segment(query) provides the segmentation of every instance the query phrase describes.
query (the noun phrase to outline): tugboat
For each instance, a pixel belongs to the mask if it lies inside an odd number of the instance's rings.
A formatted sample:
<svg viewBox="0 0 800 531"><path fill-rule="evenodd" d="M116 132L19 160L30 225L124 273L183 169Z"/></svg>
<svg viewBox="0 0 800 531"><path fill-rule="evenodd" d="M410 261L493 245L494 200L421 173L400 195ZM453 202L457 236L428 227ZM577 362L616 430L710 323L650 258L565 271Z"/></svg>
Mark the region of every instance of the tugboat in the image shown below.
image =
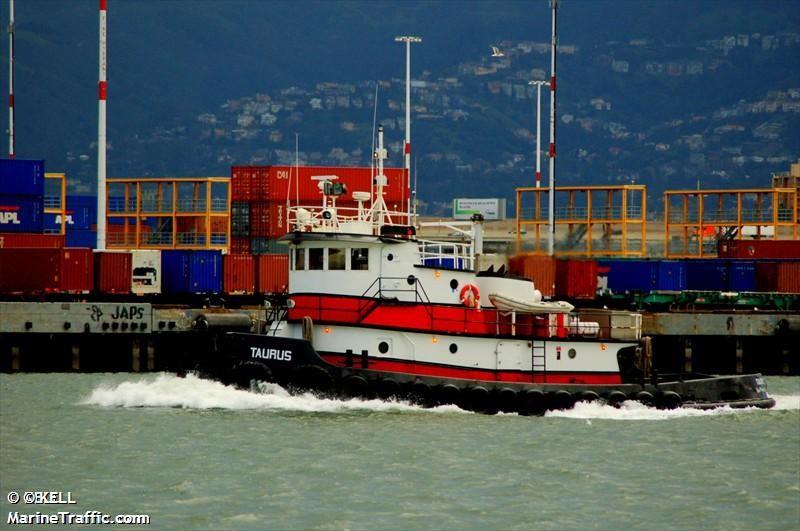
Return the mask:
<svg viewBox="0 0 800 531"><path fill-rule="evenodd" d="M348 192L335 176L317 176L323 204L288 208L289 233L281 239L290 249L289 291L283 302L273 305L269 322L260 333L227 332L218 343L214 377L246 387L258 380L277 383L293 392L309 391L345 397L401 398L427 405L454 404L470 410L492 413L499 411L538 415L549 409L571 408L577 401L603 400L616 406L629 399L662 408L773 407L761 374L719 377L687 374L669 377L655 373L650 339L641 336L641 315L627 313L622 323L610 313L602 319L584 320L567 302L545 301L530 280L512 276L502 267L481 269L482 217L474 216L467 229L453 223L451 227L469 237L464 243L426 241L417 237L412 213L389 211L382 195L385 186L383 132L379 127L374 190L352 192L357 209L338 208L335 200Z"/></svg>

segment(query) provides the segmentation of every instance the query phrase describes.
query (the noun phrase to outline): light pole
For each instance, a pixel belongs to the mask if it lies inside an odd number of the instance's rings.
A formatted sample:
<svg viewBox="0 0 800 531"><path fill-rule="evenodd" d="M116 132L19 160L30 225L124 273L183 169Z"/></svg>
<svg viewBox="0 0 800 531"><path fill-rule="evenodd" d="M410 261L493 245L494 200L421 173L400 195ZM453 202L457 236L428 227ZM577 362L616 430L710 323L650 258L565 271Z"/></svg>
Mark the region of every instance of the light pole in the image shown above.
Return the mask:
<svg viewBox="0 0 800 531"><path fill-rule="evenodd" d="M9 123L8 127L9 137L9 158L14 159L15 154L14 131L14 44L15 30L14 7L14 0L10 0L9 5L9 24L8 28L9 40Z"/></svg>
<svg viewBox="0 0 800 531"><path fill-rule="evenodd" d="M98 206L97 219L97 250L102 251L106 249L106 161L106 114L107 78L107 0L99 0L99 51L98 100L98 114L97 171L97 202Z"/></svg>
<svg viewBox="0 0 800 531"><path fill-rule="evenodd" d="M556 117L556 66L557 44L557 11L559 7L560 0L551 0L552 20L551 51L551 78L549 83L551 96L550 101L550 123L549 170L550 176L549 180L548 215L549 226L548 245L548 255L554 256L555 226L555 219L554 212L555 204L554 200L555 190L555 168L556 148L555 139Z"/></svg>
<svg viewBox="0 0 800 531"><path fill-rule="evenodd" d="M414 223L411 219L410 174L410 156L411 152L410 127L410 49L411 43L418 43L422 41L421 37L413 36L396 36L394 42L404 42L406 46L406 79L405 124L404 166L407 189L407 206L408 220L409 224Z"/></svg>
<svg viewBox="0 0 800 531"><path fill-rule="evenodd" d="M540 188L541 176L541 153L540 149L541 127L541 122L540 118L541 110L541 90L542 86L549 86L549 82L542 80L529 81L529 85L535 85L537 88L537 102L536 125L536 173L535 177L536 183L536 188Z"/></svg>

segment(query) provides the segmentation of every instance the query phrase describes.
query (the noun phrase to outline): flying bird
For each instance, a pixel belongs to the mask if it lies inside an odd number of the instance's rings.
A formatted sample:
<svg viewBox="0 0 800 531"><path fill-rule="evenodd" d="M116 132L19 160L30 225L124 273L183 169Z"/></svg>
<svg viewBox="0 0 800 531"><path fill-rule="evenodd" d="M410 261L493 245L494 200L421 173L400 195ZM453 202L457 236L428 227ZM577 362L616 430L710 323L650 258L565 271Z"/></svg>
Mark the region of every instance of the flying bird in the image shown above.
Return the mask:
<svg viewBox="0 0 800 531"><path fill-rule="evenodd" d="M492 52L492 57L502 57L505 55L499 48L495 46L491 46Z"/></svg>

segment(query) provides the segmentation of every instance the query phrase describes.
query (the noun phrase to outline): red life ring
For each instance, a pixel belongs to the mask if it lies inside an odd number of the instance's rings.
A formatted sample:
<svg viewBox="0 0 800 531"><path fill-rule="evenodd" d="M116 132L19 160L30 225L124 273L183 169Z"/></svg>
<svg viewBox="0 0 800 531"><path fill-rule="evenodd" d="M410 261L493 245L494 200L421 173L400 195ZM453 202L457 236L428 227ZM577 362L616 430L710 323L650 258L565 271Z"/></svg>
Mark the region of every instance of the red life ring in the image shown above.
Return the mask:
<svg viewBox="0 0 800 531"><path fill-rule="evenodd" d="M478 287L472 284L465 284L462 288L460 292L460 300L463 305L472 308L479 308L480 304L480 296Z"/></svg>

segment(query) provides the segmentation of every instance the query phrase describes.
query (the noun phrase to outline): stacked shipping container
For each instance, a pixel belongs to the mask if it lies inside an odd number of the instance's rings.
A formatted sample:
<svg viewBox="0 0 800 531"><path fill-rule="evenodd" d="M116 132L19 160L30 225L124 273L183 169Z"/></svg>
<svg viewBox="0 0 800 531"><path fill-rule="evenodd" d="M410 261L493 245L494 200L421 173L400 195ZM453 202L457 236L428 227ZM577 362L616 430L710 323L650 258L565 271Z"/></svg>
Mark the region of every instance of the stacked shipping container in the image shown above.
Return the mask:
<svg viewBox="0 0 800 531"><path fill-rule="evenodd" d="M164 250L162 254L162 289L164 293L222 293L222 254L218 251Z"/></svg>
<svg viewBox="0 0 800 531"><path fill-rule="evenodd" d="M721 258L746 259L776 259L781 258L800 259L800 240L766 240L721 240L718 246L718 255Z"/></svg>
<svg viewBox="0 0 800 531"><path fill-rule="evenodd" d="M509 272L515 275L532 280L536 289L540 291L544 297L549 298L555 296L556 270L556 259L552 257L532 254L521 254L509 258Z"/></svg>
<svg viewBox="0 0 800 531"><path fill-rule="evenodd" d="M92 250L88 249L58 248L0 248L0 292L5 293L35 294L56 292L85 293L93 291L94 287Z"/></svg>
<svg viewBox="0 0 800 531"><path fill-rule="evenodd" d="M319 176L336 176L338 181L346 186L347 192L337 199L337 206L346 209L355 209L359 204L351 198L354 191L372 191L374 170L368 167L266 166L233 166L231 170L231 233L230 256L225 258L225 291L248 293L256 292L275 293L286 291L288 282L288 247L275 241L291 230L288 223L287 201L292 205L315 207L321 206L322 195L319 188L319 181L311 178ZM407 209L408 199L404 170L400 168L386 168L385 173L388 183L385 188L384 199L390 211ZM251 262L247 257L253 255L257 257ZM249 280L252 268L254 282ZM352 214L355 210L343 212Z"/></svg>
<svg viewBox="0 0 800 531"><path fill-rule="evenodd" d="M231 170L231 192L232 196L231 215L232 233L231 252L259 254L280 252L282 248L277 247L271 242L289 232L287 220L286 204L316 207L321 205L322 196L318 186L319 182L311 177L326 176L336 176L347 188L346 194L337 199L337 206L348 209L354 209L359 205L352 198L352 191L372 191L374 169L367 167L330 167L302 166L298 168L287 166L234 166ZM409 205L403 168L388 168L384 170L389 184L385 188L384 198L390 210L403 210Z"/></svg>
<svg viewBox="0 0 800 531"><path fill-rule="evenodd" d="M96 244L96 230L97 204L95 196L85 196L67 195L66 200L66 215L64 220L66 241L66 246L77 247L85 247L94 248ZM44 231L48 233L60 233L62 220L60 214L46 214L44 216Z"/></svg>
<svg viewBox="0 0 800 531"><path fill-rule="evenodd" d="M0 232L7 233L41 233L43 229L44 217L44 160L15 160L1 159L0 164Z"/></svg>

